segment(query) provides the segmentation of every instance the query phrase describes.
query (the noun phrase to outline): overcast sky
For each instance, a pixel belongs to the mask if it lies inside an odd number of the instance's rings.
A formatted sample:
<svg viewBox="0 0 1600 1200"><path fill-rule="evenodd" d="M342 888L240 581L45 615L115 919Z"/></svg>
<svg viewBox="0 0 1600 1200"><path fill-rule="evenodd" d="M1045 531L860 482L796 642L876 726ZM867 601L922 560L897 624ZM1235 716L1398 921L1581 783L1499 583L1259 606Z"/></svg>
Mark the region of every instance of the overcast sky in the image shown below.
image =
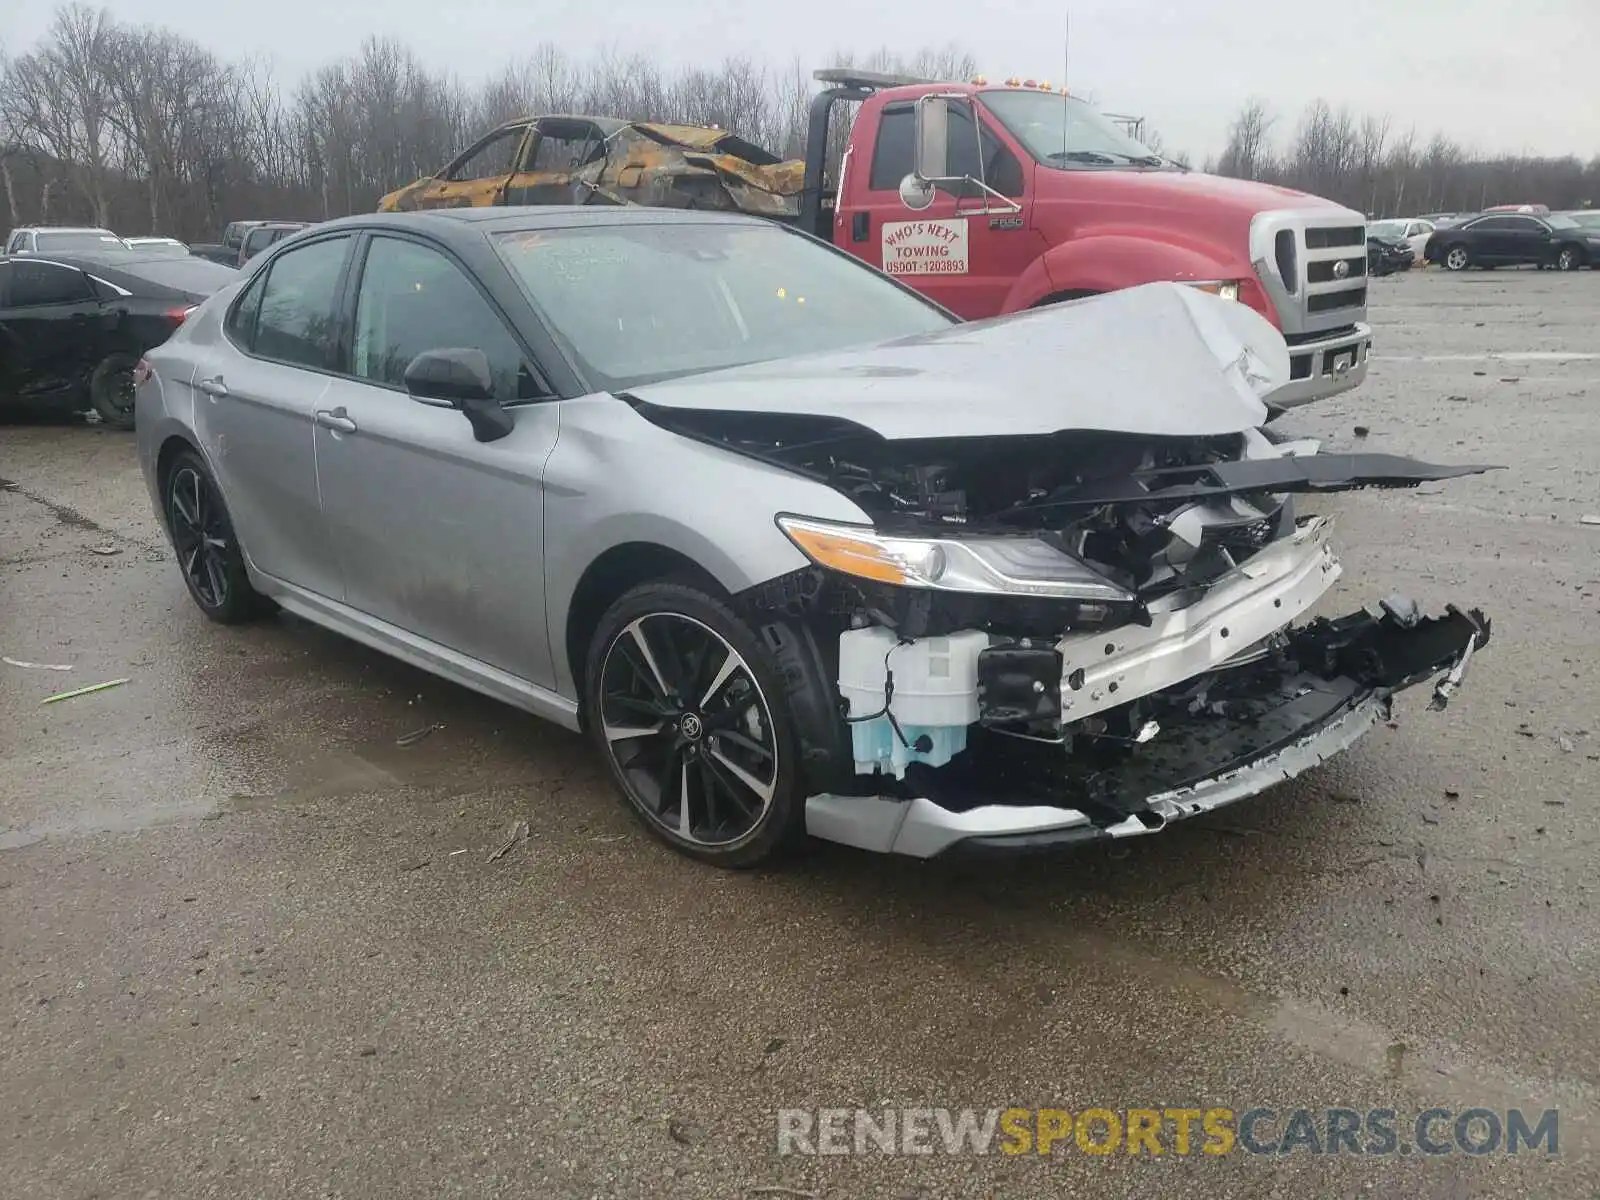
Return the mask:
<svg viewBox="0 0 1600 1200"><path fill-rule="evenodd" d="M216 0L110 0L106 7L123 22L164 24L230 57L253 51L267 54L286 80L355 49L368 34L388 34L406 40L426 62L475 81L542 39L554 40L577 58L608 42L621 51L652 53L671 66L745 55L781 66L797 53L809 66L827 66L834 50L957 44L976 55L981 72L1061 80L1063 34L1070 9L1072 86L1092 93L1102 109L1144 115L1163 136L1168 152L1187 151L1198 160L1221 147L1229 118L1252 93L1268 98L1280 116L1277 134L1286 136L1304 104L1318 95L1361 112L1388 113L1399 131L1414 124L1423 139L1436 129L1481 150L1600 155L1600 0L1077 0L1059 5L1027 0L618 0L560 4L530 0L285 0L228 10ZM0 2L0 40L11 53L23 52L43 34L55 5L48 0Z"/></svg>

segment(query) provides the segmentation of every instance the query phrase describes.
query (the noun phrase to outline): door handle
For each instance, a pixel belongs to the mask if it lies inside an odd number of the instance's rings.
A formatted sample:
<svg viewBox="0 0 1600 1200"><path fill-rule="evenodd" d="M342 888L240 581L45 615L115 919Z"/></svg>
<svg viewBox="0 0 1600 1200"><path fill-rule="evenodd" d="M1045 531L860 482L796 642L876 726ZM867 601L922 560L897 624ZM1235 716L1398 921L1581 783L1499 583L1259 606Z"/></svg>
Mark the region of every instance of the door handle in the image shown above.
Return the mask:
<svg viewBox="0 0 1600 1200"><path fill-rule="evenodd" d="M341 406L333 410L316 410L315 415L315 421L319 425L337 432L349 434L355 433L358 427L355 421L349 417L345 408Z"/></svg>
<svg viewBox="0 0 1600 1200"><path fill-rule="evenodd" d="M869 235L869 224L870 214L865 211L856 211L852 216L852 240L856 242L862 242L867 240Z"/></svg>
<svg viewBox="0 0 1600 1200"><path fill-rule="evenodd" d="M197 385L199 390L212 397L225 397L230 393L221 375L214 377L200 380Z"/></svg>

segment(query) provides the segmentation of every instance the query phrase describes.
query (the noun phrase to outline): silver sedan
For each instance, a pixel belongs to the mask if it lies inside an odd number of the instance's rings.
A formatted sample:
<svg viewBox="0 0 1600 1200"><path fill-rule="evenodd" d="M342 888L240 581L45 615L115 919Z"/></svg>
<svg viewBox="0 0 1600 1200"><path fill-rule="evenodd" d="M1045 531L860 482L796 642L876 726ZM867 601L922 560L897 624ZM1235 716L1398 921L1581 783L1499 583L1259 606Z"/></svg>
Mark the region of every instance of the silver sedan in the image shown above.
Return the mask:
<svg viewBox="0 0 1600 1200"><path fill-rule="evenodd" d="M821 241L755 218L660 210L549 207L367 215L319 225L273 247L140 363L136 419L141 464L192 599L211 618L227 624L285 609L441 676L592 736L625 799L653 834L702 862L747 867L812 835L903 855L1022 850L1138 835L1262 790L1347 746L1384 715L1395 690L1435 678L1441 706L1490 629L1475 610L1430 617L1399 597L1338 621L1304 619L1340 573L1325 521L1295 514L1294 493L1369 486L1406 487L1471 471L1378 454L1330 455L1262 436L1269 396L1289 378L1284 341L1249 309L1191 288L1164 283L970 325Z"/></svg>

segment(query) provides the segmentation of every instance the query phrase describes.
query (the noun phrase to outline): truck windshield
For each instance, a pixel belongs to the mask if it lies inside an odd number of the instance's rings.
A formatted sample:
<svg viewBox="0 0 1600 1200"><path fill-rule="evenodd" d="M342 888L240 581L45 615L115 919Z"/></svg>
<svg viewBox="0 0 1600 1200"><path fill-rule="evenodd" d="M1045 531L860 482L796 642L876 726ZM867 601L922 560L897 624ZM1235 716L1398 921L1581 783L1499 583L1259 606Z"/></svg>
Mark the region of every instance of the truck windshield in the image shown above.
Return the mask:
<svg viewBox="0 0 1600 1200"><path fill-rule="evenodd" d="M771 223L709 222L636 223L518 230L494 236L497 249L553 331L595 386L614 391L672 377L881 341L946 328L954 319L942 310L844 254Z"/></svg>
<svg viewBox="0 0 1600 1200"><path fill-rule="evenodd" d="M1035 90L1009 88L982 92L984 104L1041 165L1067 169L1119 167L1160 167L1166 161L1120 129L1114 122L1077 99L1065 95Z"/></svg>

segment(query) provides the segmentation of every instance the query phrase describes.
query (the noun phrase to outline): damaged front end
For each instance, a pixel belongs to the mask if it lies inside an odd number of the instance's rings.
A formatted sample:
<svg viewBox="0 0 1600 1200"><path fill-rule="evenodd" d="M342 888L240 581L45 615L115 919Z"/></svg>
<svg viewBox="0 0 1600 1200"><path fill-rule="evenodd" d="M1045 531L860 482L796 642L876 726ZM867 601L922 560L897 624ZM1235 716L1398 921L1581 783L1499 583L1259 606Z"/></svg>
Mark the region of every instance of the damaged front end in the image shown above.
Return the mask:
<svg viewBox="0 0 1600 1200"><path fill-rule="evenodd" d="M813 775L807 826L814 835L874 850L926 857L952 850L1041 848L1138 834L1262 791L1338 753L1388 714L1394 693L1436 677L1435 707L1444 705L1491 629L1482 613L1451 608L1430 618L1400 596L1338 620L1306 618L1341 574L1326 518L1295 514L1294 493L1415 485L1488 468L1440 467L1385 455L1284 455L1254 431L1201 439L1079 434L1023 438L893 441L831 421L679 412L646 414L682 432L813 476L850 496L873 520L859 527L781 514L777 523L814 565L741 596L756 623L800 625L824 651L820 670L837 691L833 727L808 738Z"/></svg>

